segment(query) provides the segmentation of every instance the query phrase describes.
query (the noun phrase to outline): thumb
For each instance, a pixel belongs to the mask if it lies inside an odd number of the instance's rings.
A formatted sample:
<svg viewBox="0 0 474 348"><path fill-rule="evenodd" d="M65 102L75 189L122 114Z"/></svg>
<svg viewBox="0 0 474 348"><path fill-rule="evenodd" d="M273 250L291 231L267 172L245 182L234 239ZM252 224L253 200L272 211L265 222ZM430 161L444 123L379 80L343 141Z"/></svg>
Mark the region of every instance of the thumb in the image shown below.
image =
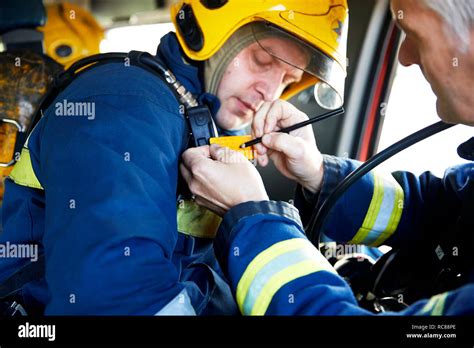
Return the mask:
<svg viewBox="0 0 474 348"><path fill-rule="evenodd" d="M212 159L219 161L223 161L224 154L225 152L225 148L217 144L214 144L210 145L210 155Z"/></svg>
<svg viewBox="0 0 474 348"><path fill-rule="evenodd" d="M227 147L223 147L216 144L212 144L210 148L210 154L213 159L224 163L234 163L245 162L247 161L244 155L238 151L235 151Z"/></svg>
<svg viewBox="0 0 474 348"><path fill-rule="evenodd" d="M290 158L297 158L301 155L302 151L303 142L301 138L295 137L285 133L272 133L264 135L262 139L262 143L268 148L275 151L281 152L285 155Z"/></svg>
<svg viewBox="0 0 474 348"><path fill-rule="evenodd" d="M182 154L182 159L184 164L188 167L189 167L193 164L192 163L203 158L209 158L210 152L209 146L205 146L189 148Z"/></svg>

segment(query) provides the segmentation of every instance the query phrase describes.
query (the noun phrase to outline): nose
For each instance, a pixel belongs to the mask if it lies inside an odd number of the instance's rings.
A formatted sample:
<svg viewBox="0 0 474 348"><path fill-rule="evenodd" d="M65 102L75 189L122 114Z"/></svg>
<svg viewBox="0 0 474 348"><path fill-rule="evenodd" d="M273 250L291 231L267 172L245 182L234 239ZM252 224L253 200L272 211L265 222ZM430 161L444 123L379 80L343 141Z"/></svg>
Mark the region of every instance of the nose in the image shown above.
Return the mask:
<svg viewBox="0 0 474 348"><path fill-rule="evenodd" d="M399 54L399 62L404 66L409 66L413 64L419 64L419 57L417 47L415 42L411 39L407 37L406 36L400 47Z"/></svg>
<svg viewBox="0 0 474 348"><path fill-rule="evenodd" d="M272 71L268 71L265 73L260 75L257 82L255 84L255 88L258 93L262 95L264 101L273 101L279 98L283 90L283 79L285 75L285 72L275 69Z"/></svg>

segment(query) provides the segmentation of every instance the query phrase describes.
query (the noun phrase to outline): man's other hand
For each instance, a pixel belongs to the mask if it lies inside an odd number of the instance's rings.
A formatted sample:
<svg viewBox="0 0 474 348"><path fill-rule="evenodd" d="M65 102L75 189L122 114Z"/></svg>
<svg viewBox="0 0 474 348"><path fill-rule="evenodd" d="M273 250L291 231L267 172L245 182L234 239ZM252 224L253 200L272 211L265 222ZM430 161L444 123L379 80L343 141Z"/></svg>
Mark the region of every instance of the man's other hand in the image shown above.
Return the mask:
<svg viewBox="0 0 474 348"><path fill-rule="evenodd" d="M261 201L269 199L264 187L263 182L256 168L240 153L215 144L210 146L203 146L189 149L184 152L182 157L183 161L180 167L181 172L188 185L190 190L195 196L195 200L198 204L206 207L221 216L234 206L249 201Z"/></svg>
<svg viewBox="0 0 474 348"><path fill-rule="evenodd" d="M264 103L255 116L252 125L252 134L255 138L263 136L262 143L255 146L258 154L258 163L262 166L267 166L269 157L272 160L278 170L286 177L297 182L306 189L314 193L319 191L322 183L323 173L323 157L317 147L313 131L311 125L290 132L290 134L282 133L274 133L277 131L303 121L308 120L308 116L286 101L280 100L275 100L277 101Z"/></svg>

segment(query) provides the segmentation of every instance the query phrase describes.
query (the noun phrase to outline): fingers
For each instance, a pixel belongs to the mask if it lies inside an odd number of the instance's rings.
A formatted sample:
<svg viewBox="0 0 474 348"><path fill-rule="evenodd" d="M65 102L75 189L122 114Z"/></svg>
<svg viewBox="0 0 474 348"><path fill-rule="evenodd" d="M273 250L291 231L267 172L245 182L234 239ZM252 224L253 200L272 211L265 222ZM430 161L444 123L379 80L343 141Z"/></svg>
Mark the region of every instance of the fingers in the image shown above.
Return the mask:
<svg viewBox="0 0 474 348"><path fill-rule="evenodd" d="M191 169L195 164L197 162L203 159L208 159L210 156L210 150L209 146L206 145L204 146L190 148L185 151L182 156L183 163L187 168Z"/></svg>
<svg viewBox="0 0 474 348"><path fill-rule="evenodd" d="M209 145L206 145L202 146L189 148L186 152L191 153L197 155L195 156L200 156L209 158L210 156L210 147Z"/></svg>
<svg viewBox="0 0 474 348"><path fill-rule="evenodd" d="M278 122L286 117L287 117L288 110L285 110L285 105L283 102L275 101L269 109L265 119L264 132L266 134L271 133L269 132L275 131L276 126Z"/></svg>
<svg viewBox="0 0 474 348"><path fill-rule="evenodd" d="M255 115L252 124L252 135L256 138L261 137L264 133L264 129L266 114L267 116L268 111L272 105L272 103L270 102L265 102L260 108Z"/></svg>
<svg viewBox="0 0 474 348"><path fill-rule="evenodd" d="M302 112L288 102L281 100L276 100L272 102L264 104L255 117L253 128L255 137L259 137L265 134L276 131L283 127L287 127L297 123L308 119L307 115Z"/></svg>
<svg viewBox="0 0 474 348"><path fill-rule="evenodd" d="M304 140L300 138L291 136L291 135L284 133L273 133L264 135L262 139L262 143L268 148L276 151L281 152L288 157L292 159L297 159L301 157L304 152Z"/></svg>
<svg viewBox="0 0 474 348"><path fill-rule="evenodd" d="M269 162L268 156L266 155L260 155L262 156L258 156L257 159L258 164L263 167L267 166Z"/></svg>
<svg viewBox="0 0 474 348"><path fill-rule="evenodd" d="M210 150L209 146L200 146L202 147L191 148L185 151L182 156L182 162L180 165L181 172L190 190L194 194L198 194L200 189L201 183L206 180L206 179L215 168L216 162L210 158Z"/></svg>
<svg viewBox="0 0 474 348"><path fill-rule="evenodd" d="M210 154L211 158L218 161L222 161L222 160L224 153L224 147L221 146L216 144L212 144L210 147Z"/></svg>
<svg viewBox="0 0 474 348"><path fill-rule="evenodd" d="M246 158L241 152L235 151L229 148L220 146L216 144L214 144L210 146L210 154L213 159L224 163L238 163L247 162Z"/></svg>
<svg viewBox="0 0 474 348"><path fill-rule="evenodd" d="M195 197L195 202L199 205L203 206L207 208L221 216L225 215L225 209L219 205L214 203L200 195L202 194L199 183L193 176L191 172L184 164L180 164L180 170L183 177L188 185L191 192Z"/></svg>
<svg viewBox="0 0 474 348"><path fill-rule="evenodd" d="M290 126L308 119L308 116L286 101L280 100L276 100L276 101L264 103L255 116L252 125L252 135L257 138L269 133L278 131L282 128ZM256 145L256 149L259 155L265 155L266 151L265 146L260 145Z"/></svg>
<svg viewBox="0 0 474 348"><path fill-rule="evenodd" d="M285 101L279 100L275 100L277 101L264 103L255 116L252 125L252 135L256 138L272 132L278 131L282 126L288 126L296 123L306 118L307 120L307 116ZM258 154L257 161L260 166L264 167L269 163L268 148L262 144L256 144L255 148Z"/></svg>
<svg viewBox="0 0 474 348"><path fill-rule="evenodd" d="M273 103L270 109L269 109L265 120L264 133L274 132L280 128L287 127L308 119L307 115L299 110L295 106L285 101L281 100L277 100L273 102Z"/></svg>

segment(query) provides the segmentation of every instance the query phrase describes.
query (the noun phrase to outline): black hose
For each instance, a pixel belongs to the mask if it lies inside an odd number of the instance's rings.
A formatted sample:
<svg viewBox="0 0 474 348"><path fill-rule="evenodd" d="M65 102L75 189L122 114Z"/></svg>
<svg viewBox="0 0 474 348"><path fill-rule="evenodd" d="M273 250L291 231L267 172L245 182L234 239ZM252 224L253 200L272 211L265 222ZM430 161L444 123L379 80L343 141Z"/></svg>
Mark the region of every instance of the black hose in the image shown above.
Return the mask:
<svg viewBox="0 0 474 348"><path fill-rule="evenodd" d="M339 184L322 205L320 209L314 211L308 224L307 236L316 247L319 248L320 236L325 221L329 213L340 197L353 183L383 162L398 153L416 143L453 126L453 124L447 124L441 121L422 129L410 135L399 141L372 157L351 173Z"/></svg>
<svg viewBox="0 0 474 348"><path fill-rule="evenodd" d="M122 60L128 57L128 53L113 52L109 53L104 53L92 55L84 58L72 64L64 73L66 74L70 74L74 73L78 70L93 63L97 63L101 61L113 59L120 59Z"/></svg>
<svg viewBox="0 0 474 348"><path fill-rule="evenodd" d="M146 64L151 68L152 68L156 71L161 74L165 74L168 73L168 68L164 66L157 60L152 56L150 55L145 55L141 57L142 62Z"/></svg>

